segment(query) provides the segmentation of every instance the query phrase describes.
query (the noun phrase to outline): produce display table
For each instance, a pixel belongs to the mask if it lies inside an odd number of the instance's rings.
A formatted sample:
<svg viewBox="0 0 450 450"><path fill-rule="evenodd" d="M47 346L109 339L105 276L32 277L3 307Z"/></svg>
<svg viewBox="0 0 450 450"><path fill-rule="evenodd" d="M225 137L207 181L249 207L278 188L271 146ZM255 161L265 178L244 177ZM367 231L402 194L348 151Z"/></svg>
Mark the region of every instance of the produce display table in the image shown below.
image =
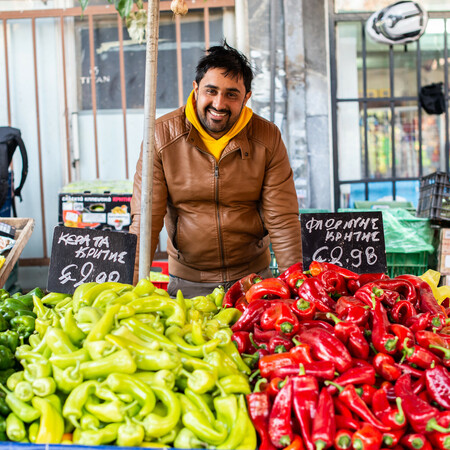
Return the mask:
<svg viewBox="0 0 450 450"><path fill-rule="evenodd" d="M33 231L35 222L33 218L1 218L0 221L16 228L16 233L14 238L16 241L12 249L6 252L6 261L0 269L0 286L4 286L7 279L19 258L23 250Z"/></svg>

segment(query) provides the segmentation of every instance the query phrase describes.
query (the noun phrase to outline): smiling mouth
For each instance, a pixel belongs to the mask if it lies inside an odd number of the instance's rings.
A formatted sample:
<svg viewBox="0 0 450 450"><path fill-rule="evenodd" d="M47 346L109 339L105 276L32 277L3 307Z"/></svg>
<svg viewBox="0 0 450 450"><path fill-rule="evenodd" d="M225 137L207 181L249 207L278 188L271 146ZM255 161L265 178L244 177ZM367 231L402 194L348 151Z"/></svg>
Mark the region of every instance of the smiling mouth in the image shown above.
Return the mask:
<svg viewBox="0 0 450 450"><path fill-rule="evenodd" d="M229 113L227 112L221 112L214 110L210 108L208 111L210 115L213 120L221 120L229 115Z"/></svg>

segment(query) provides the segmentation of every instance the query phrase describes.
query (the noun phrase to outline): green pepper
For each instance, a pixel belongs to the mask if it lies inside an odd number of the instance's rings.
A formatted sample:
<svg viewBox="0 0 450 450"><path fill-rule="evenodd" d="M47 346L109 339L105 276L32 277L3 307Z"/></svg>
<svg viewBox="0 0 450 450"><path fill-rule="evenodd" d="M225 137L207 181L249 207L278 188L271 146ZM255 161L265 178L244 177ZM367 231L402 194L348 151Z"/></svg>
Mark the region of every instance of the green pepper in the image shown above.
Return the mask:
<svg viewBox="0 0 450 450"><path fill-rule="evenodd" d="M16 359L20 361L23 365L24 361L27 363L34 363L39 362L44 363L48 361L46 356L38 352L34 352L31 346L27 345L22 345L16 348L15 355Z"/></svg>
<svg viewBox="0 0 450 450"><path fill-rule="evenodd" d="M110 289L109 289L102 291L96 298L92 304L92 306L100 309L104 311L109 306L113 304L113 302L119 298L119 294L117 294L114 290Z"/></svg>
<svg viewBox="0 0 450 450"><path fill-rule="evenodd" d="M161 333L157 331L153 328L147 325L141 321L136 316L121 320L121 324L125 325L135 336L139 336L143 340L149 342L158 341L162 347L167 349L172 350L176 349L176 345L169 339Z"/></svg>
<svg viewBox="0 0 450 450"><path fill-rule="evenodd" d="M181 416L181 409L179 401L175 393L167 389L154 385L152 389L158 399L165 406L167 413L164 417L153 412L149 414L144 418L143 422L146 438L151 437L159 437L163 436L176 426Z"/></svg>
<svg viewBox="0 0 450 450"><path fill-rule="evenodd" d="M135 287L134 286L133 291L138 297L142 297L149 296L154 293L155 289L155 287L153 283L149 280L145 278L139 280Z"/></svg>
<svg viewBox="0 0 450 450"><path fill-rule="evenodd" d="M122 401L118 400L101 402L96 396L90 396L86 401L84 408L90 413L97 417L100 421L108 423L111 422L123 422L125 418L126 412L126 406Z"/></svg>
<svg viewBox="0 0 450 450"><path fill-rule="evenodd" d="M99 283L91 282L89 283L85 283L78 286L75 290L72 297L73 298L73 302L74 312L76 312L81 308L84 306L81 303L81 299L88 290Z"/></svg>
<svg viewBox="0 0 450 450"><path fill-rule="evenodd" d="M201 319L196 319L191 322L191 331L192 343L195 345L201 345L206 344L207 340L203 334L202 321Z"/></svg>
<svg viewBox="0 0 450 450"><path fill-rule="evenodd" d="M36 409L27 403L19 399L15 394L8 390L2 385L0 385L0 389L6 393L6 402L9 407L13 413L17 415L23 422L30 423L40 417L40 412Z"/></svg>
<svg viewBox="0 0 450 450"><path fill-rule="evenodd" d="M213 371L214 369L213 367L202 359L187 355L188 354L179 353L183 367L189 370L203 369L208 371Z"/></svg>
<svg viewBox="0 0 450 450"><path fill-rule="evenodd" d="M229 434L233 427L237 418L238 412L238 403L236 395L225 395L227 396L214 397L214 406L218 420L223 423L226 427Z"/></svg>
<svg viewBox="0 0 450 450"><path fill-rule="evenodd" d="M11 368L15 365L15 362L14 355L11 350L7 347L3 345L0 345L0 370L3 370Z"/></svg>
<svg viewBox="0 0 450 450"><path fill-rule="evenodd" d="M238 402L239 409L233 427L228 435L227 439L223 443L217 447L218 449L225 450L232 448L234 449L242 441L245 436L245 431L247 427L248 414L247 409L245 397L244 395L239 395Z"/></svg>
<svg viewBox="0 0 450 450"><path fill-rule="evenodd" d="M126 416L126 423L119 426L116 444L119 446L127 446L138 447L142 443L144 439L145 433L143 426L139 424L131 422L131 420Z"/></svg>
<svg viewBox="0 0 450 450"><path fill-rule="evenodd" d="M86 412L87 413L84 413L80 419L80 426L82 430L98 430L100 427L100 420L95 416Z"/></svg>
<svg viewBox="0 0 450 450"><path fill-rule="evenodd" d="M178 353L165 351L153 350L138 344L128 339L112 335L107 335L106 339L113 344L127 352L127 350L133 354L136 366L141 370L147 370L154 371L162 369L174 369L180 366L181 360Z"/></svg>
<svg viewBox="0 0 450 450"><path fill-rule="evenodd" d="M217 380L217 375L213 372L208 371L200 369L196 369L191 373L183 369L179 372L184 375L187 379L187 386L194 392L199 394L203 394L210 391L215 387Z"/></svg>
<svg viewBox="0 0 450 450"><path fill-rule="evenodd" d="M229 375L236 374L240 373L235 362L222 350L217 348L217 349L205 355L204 361L209 364L217 370L218 376L220 378Z"/></svg>
<svg viewBox="0 0 450 450"><path fill-rule="evenodd" d="M11 308L3 304L1 305L0 306L0 313L7 322L8 322L13 318L14 318L16 314L14 309Z"/></svg>
<svg viewBox="0 0 450 450"><path fill-rule="evenodd" d="M152 412L156 403L155 395L150 387L149 387L143 382L134 376L126 375L128 374L110 373L104 382L113 392L129 394L137 401L140 406L140 410L137 415L137 419L143 417Z"/></svg>
<svg viewBox="0 0 450 450"><path fill-rule="evenodd" d="M210 424L214 423L215 417L211 409L206 400L208 396L199 394L196 393L189 388L186 388L184 392L185 396L196 406L197 410L201 411L206 418Z"/></svg>
<svg viewBox="0 0 450 450"><path fill-rule="evenodd" d="M96 379L101 377L105 377L110 373L114 372L131 374L135 372L137 368L136 363L134 359L128 350L122 349L101 359L94 361L90 361L81 363L80 368L82 374L85 379Z"/></svg>
<svg viewBox="0 0 450 450"><path fill-rule="evenodd" d="M119 305L113 305L105 312L98 322L94 325L85 339L85 343L95 341L103 340L105 337L113 328L116 316L121 306Z"/></svg>
<svg viewBox="0 0 450 450"><path fill-rule="evenodd" d="M5 397L6 397L5 393L2 391L0 391L0 425L1 423L1 419L2 417L6 417L11 411L8 405L7 405ZM0 426L0 433L2 431Z"/></svg>
<svg viewBox="0 0 450 450"><path fill-rule="evenodd" d="M241 317L242 313L241 311L235 308L225 308L218 312L213 318L213 319L217 320L222 327L230 327L235 323L237 322L240 317Z"/></svg>
<svg viewBox="0 0 450 450"><path fill-rule="evenodd" d="M44 377L35 380L32 384L32 388L35 395L41 397L45 397L52 394L56 391L56 384L54 378L50 377Z"/></svg>
<svg viewBox="0 0 450 450"><path fill-rule="evenodd" d="M76 313L76 320L78 325L82 331L86 332L86 329L90 330L102 317L102 311L94 307L87 306L82 308L80 308L77 312L74 307L73 311Z"/></svg>
<svg viewBox="0 0 450 450"><path fill-rule="evenodd" d="M24 366L24 370L23 375L24 379L30 382L32 382L38 379L51 376L52 372L52 368L47 360L43 359L43 360L35 362L29 363L25 361L21 362Z"/></svg>
<svg viewBox="0 0 450 450"><path fill-rule="evenodd" d="M1 290L0 288L0 300L2 300L8 298L10 296L9 293L9 292L2 288Z"/></svg>
<svg viewBox="0 0 450 450"><path fill-rule="evenodd" d="M53 355L48 359L52 365L62 369L64 369L71 366L75 366L77 362L81 363L89 361L90 357L87 348L82 348L70 353L59 355Z"/></svg>
<svg viewBox="0 0 450 450"><path fill-rule="evenodd" d="M50 309L44 305L39 297L35 295L33 295L33 306L34 304L33 310L37 315L38 318L42 318L50 313Z"/></svg>
<svg viewBox="0 0 450 450"><path fill-rule="evenodd" d="M32 310L34 306L33 300L33 296L34 294L27 293L27 294L20 296L17 299L24 304L27 310Z"/></svg>
<svg viewBox="0 0 450 450"><path fill-rule="evenodd" d="M198 408L193 401L189 399L186 395L180 392L177 392L176 394L179 401L180 402L181 412L182 415L186 413L187 412L197 410Z"/></svg>
<svg viewBox="0 0 450 450"><path fill-rule="evenodd" d="M37 396L32 399L32 406L41 413L38 433L36 437L36 444L57 444L61 442L64 432L64 420L61 414L47 398L42 398Z"/></svg>
<svg viewBox="0 0 450 450"><path fill-rule="evenodd" d="M99 295L104 291L109 290L120 291L128 286L122 283L114 282L105 282L98 284L94 285L80 296L79 298L75 296L75 291L73 296L74 302L74 309L75 311L81 307L91 306Z"/></svg>
<svg viewBox="0 0 450 450"><path fill-rule="evenodd" d="M0 332L3 332L9 329L9 324L7 320L2 316L4 315L0 315Z"/></svg>
<svg viewBox="0 0 450 450"><path fill-rule="evenodd" d="M223 350L225 354L229 356L234 362L239 370L249 375L251 374L251 370L247 364L243 360L236 346L231 339L232 334L232 330L229 328L224 328L215 333L214 337L221 339L221 343L219 344L219 348Z"/></svg>
<svg viewBox="0 0 450 450"><path fill-rule="evenodd" d="M99 382L93 380L89 380L84 382L71 391L66 400L62 412L63 416L76 428L80 428L79 420L83 414L83 407L87 400L91 395L95 393L97 386L99 386Z"/></svg>
<svg viewBox="0 0 450 450"><path fill-rule="evenodd" d="M11 319L10 323L12 330L17 332L19 337L25 339L29 337L34 332L35 326L35 318L27 315L22 316L17 316Z"/></svg>
<svg viewBox="0 0 450 450"><path fill-rule="evenodd" d="M117 438L119 429L121 425L120 423L111 423L98 430L82 430L78 428L74 431L73 438L73 443L75 444L91 446L108 444L114 442Z"/></svg>
<svg viewBox="0 0 450 450"><path fill-rule="evenodd" d="M22 309L20 310L16 310L16 316L14 317L23 316L29 316L35 319L37 318L37 315L32 311L26 309Z"/></svg>
<svg viewBox="0 0 450 450"><path fill-rule="evenodd" d="M12 374L8 378L6 382L6 385L9 390L14 391L16 386L19 382L24 380L24 371L22 370L23 371L18 371ZM0 391L4 394L5 394L4 391Z"/></svg>
<svg viewBox="0 0 450 450"><path fill-rule="evenodd" d="M71 341L74 345L78 345L85 339L86 335L78 326L77 322L74 317L72 308L67 308L64 314L64 322L63 329Z"/></svg>
<svg viewBox="0 0 450 450"><path fill-rule="evenodd" d="M209 297L205 296L196 296L198 297L191 298L192 303L192 307L197 310L204 313L216 313L218 308L217 307L213 300Z"/></svg>
<svg viewBox="0 0 450 450"><path fill-rule="evenodd" d="M101 340L97 341L87 342L83 344L89 355L92 360L96 360L101 359L113 353L117 350L117 347L110 342L105 340Z"/></svg>
<svg viewBox="0 0 450 450"><path fill-rule="evenodd" d="M163 322L160 317L156 314L152 313L139 313L141 314L136 314L132 317L130 317L138 320L149 327L153 330L157 331L160 334L164 335L165 327ZM127 320L129 319L124 319Z"/></svg>
<svg viewBox="0 0 450 450"><path fill-rule="evenodd" d="M7 347L13 352L15 352L19 344L19 337L17 333L17 332L10 330L5 330L7 331L0 332L0 345L6 346Z"/></svg>
<svg viewBox="0 0 450 450"><path fill-rule="evenodd" d="M213 301L218 308L221 308L222 306L223 299L225 295L225 290L223 286L219 285L209 294L206 296L209 298Z"/></svg>
<svg viewBox="0 0 450 450"><path fill-rule="evenodd" d="M26 309L30 309L29 307L18 298L9 298L5 300L4 300L0 307L4 307L12 309L13 311Z"/></svg>
<svg viewBox="0 0 450 450"><path fill-rule="evenodd" d="M180 327L173 325L166 329L166 335L177 347L179 351L195 357L203 357L207 353L212 351L220 344L221 340L219 339L213 339L208 341L202 345L189 345L183 337L183 331Z"/></svg>
<svg viewBox="0 0 450 450"><path fill-rule="evenodd" d="M136 313L158 312L160 314L166 319L166 326L176 325L182 327L186 322L186 310L181 307L175 300L168 297L154 295L151 296L139 298L129 303L128 306Z"/></svg>
<svg viewBox="0 0 450 450"><path fill-rule="evenodd" d="M161 346L160 342L156 340L149 340L143 341L136 333L131 332L126 326L122 325L111 333L115 336L118 336L134 342L138 344L151 350L159 350ZM176 350L176 346L171 343L172 347L165 347L165 348L173 351Z"/></svg>
<svg viewBox="0 0 450 450"><path fill-rule="evenodd" d="M199 440L195 434L188 428L185 427L180 430L178 434L174 441L174 447L183 449L200 448L204 448L208 446L206 442Z"/></svg>
<svg viewBox="0 0 450 450"><path fill-rule="evenodd" d="M174 389L176 378L175 374L171 371L166 369L162 369L155 372L143 371L145 372L136 372L133 377L143 382L149 386L155 385L172 390Z"/></svg>
<svg viewBox="0 0 450 450"><path fill-rule="evenodd" d="M24 423L16 414L10 413L6 419L6 433L8 437L11 441L19 442L26 438L27 435Z"/></svg>
<svg viewBox="0 0 450 450"><path fill-rule="evenodd" d="M31 296L35 295L40 298L42 299L43 298L45 294L44 293L41 289L42 288L36 287L27 293L27 295L31 295Z"/></svg>
<svg viewBox="0 0 450 450"><path fill-rule="evenodd" d="M240 374L233 374L220 378L217 383L216 383L220 390L223 395L232 394L244 394L246 395L251 393L251 389L248 381L248 377Z"/></svg>
<svg viewBox="0 0 450 450"><path fill-rule="evenodd" d="M184 426L192 431L199 439L212 445L217 446L223 442L224 442L227 437L227 431L224 425L220 422L216 421L212 424L207 420L204 414L200 411L190 411L182 416L182 421Z"/></svg>
<svg viewBox="0 0 450 450"><path fill-rule="evenodd" d="M236 450L255 450L257 447L257 436L255 428L249 416L247 414L246 421L246 428L244 432L244 437L237 447L236 445Z"/></svg>
<svg viewBox="0 0 450 450"><path fill-rule="evenodd" d="M45 334L45 339L47 344L56 355L62 355L76 351L78 348L73 344L68 336L62 329L51 326L49 326Z"/></svg>
<svg viewBox="0 0 450 450"><path fill-rule="evenodd" d="M68 296L68 294L51 292L46 295L42 297L41 298L42 303L45 305L54 306L60 302L66 299Z"/></svg>
<svg viewBox="0 0 450 450"><path fill-rule="evenodd" d="M21 400L25 402L28 402L32 399L34 395L31 383L27 381L23 380L18 383L17 384L14 389L14 394Z"/></svg>
<svg viewBox="0 0 450 450"><path fill-rule="evenodd" d="M17 371L13 368L7 368L9 369L0 370L0 383L5 385L7 380L12 374L16 372Z"/></svg>
<svg viewBox="0 0 450 450"><path fill-rule="evenodd" d="M70 366L64 369L62 369L54 365L52 366L53 372L53 377L57 387L62 393L68 394L79 385L83 382L83 378L81 374L79 369L80 363L78 362L78 366L74 367Z"/></svg>

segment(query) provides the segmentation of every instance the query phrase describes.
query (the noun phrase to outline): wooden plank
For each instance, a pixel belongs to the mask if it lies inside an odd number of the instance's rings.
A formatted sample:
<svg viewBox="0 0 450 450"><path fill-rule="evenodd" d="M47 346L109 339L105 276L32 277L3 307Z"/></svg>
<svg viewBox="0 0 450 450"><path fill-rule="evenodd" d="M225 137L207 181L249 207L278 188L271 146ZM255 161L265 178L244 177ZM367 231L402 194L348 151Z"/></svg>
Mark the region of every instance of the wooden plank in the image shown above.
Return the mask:
<svg viewBox="0 0 450 450"><path fill-rule="evenodd" d="M0 221L16 228L15 238L16 242L12 249L4 254L6 258L4 265L0 268L0 287L3 287L15 264L18 261L19 257L31 235L35 224L35 220L31 218L0 218Z"/></svg>

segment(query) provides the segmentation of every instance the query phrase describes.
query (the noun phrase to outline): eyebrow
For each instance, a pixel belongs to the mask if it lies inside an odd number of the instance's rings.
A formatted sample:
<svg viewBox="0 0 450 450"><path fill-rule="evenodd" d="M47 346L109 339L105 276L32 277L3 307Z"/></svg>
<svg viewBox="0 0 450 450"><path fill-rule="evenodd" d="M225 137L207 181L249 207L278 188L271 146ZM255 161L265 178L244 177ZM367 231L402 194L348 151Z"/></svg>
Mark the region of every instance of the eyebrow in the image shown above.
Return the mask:
<svg viewBox="0 0 450 450"><path fill-rule="evenodd" d="M240 93L241 91L237 88L227 88L226 91L229 92L235 92ZM210 84L208 84L203 87L208 88L218 89L218 86Z"/></svg>

